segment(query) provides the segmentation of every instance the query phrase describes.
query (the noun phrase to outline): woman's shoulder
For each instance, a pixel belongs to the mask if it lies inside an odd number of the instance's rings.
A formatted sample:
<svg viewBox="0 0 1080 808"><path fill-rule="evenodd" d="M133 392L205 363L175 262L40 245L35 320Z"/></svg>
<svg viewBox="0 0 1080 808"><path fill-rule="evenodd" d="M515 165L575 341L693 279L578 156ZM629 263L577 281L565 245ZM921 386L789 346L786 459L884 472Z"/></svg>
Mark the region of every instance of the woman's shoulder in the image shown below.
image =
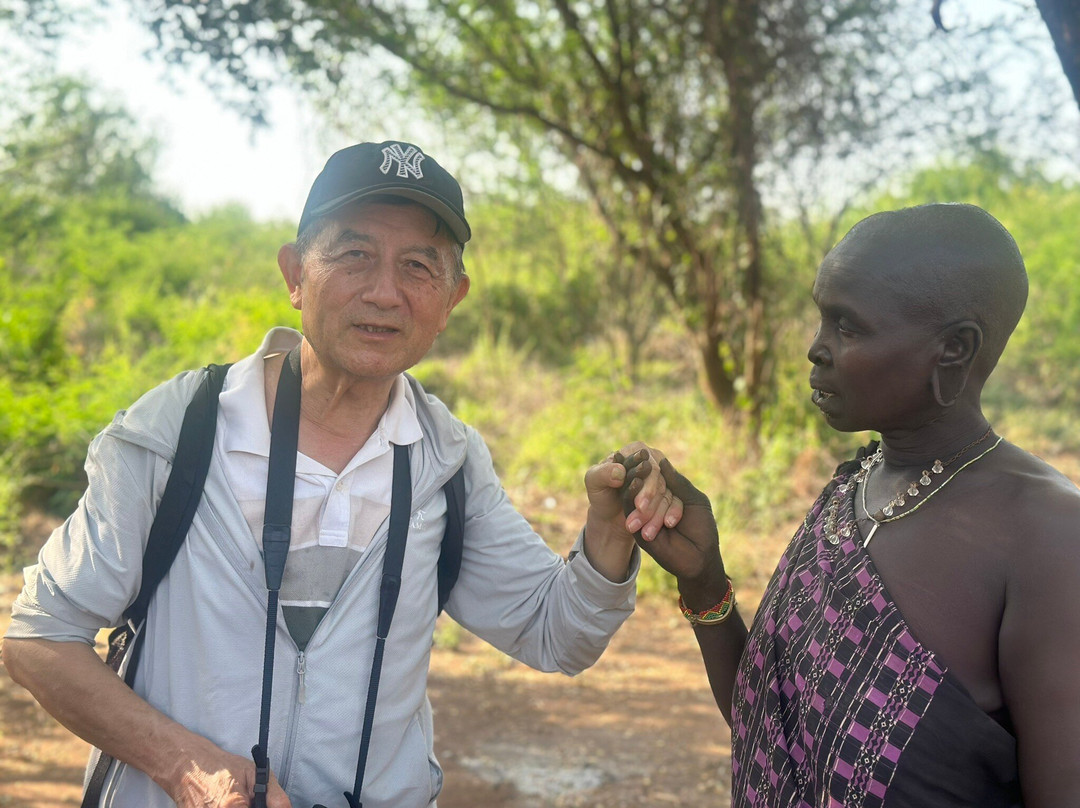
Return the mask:
<svg viewBox="0 0 1080 808"><path fill-rule="evenodd" d="M1011 443L1002 442L1001 450L980 476L978 489L975 493L982 520L988 530L1001 536L1009 548L1010 562L1016 573L1033 567L1037 569L1055 557L1073 563L1080 569L1080 489L1070 478L1043 459Z"/></svg>

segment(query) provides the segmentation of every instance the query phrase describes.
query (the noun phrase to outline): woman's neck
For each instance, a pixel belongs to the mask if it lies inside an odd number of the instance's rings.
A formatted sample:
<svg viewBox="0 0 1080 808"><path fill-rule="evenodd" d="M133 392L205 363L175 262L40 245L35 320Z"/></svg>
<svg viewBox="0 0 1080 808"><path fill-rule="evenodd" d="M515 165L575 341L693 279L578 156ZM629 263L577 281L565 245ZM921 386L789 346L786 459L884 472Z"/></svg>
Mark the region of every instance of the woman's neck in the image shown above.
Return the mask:
<svg viewBox="0 0 1080 808"><path fill-rule="evenodd" d="M883 431L881 445L884 462L887 466L897 468L927 467L936 460L943 460L963 450L986 436L991 427L980 409L967 412L958 412L954 416L940 419L913 430L897 430Z"/></svg>

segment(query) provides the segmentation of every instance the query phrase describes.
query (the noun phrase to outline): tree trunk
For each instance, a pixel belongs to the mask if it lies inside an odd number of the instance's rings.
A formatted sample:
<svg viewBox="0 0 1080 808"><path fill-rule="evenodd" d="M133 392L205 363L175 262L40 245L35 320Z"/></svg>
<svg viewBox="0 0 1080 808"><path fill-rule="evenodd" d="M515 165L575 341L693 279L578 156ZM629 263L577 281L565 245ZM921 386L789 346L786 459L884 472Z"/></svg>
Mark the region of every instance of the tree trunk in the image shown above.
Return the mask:
<svg viewBox="0 0 1080 808"><path fill-rule="evenodd" d="M721 59L728 87L731 121L731 164L734 176L735 212L740 236L738 262L741 274L742 310L745 329L740 360L745 395L750 403L750 414L754 425L758 423L762 404L764 343L763 261L761 251L762 204L755 177L758 164L757 89L766 70L755 37L761 10L758 0L742 0L731 5L729 26L721 27L712 39L714 50Z"/></svg>
<svg viewBox="0 0 1080 808"><path fill-rule="evenodd" d="M736 175L737 217L742 236L742 286L745 326L743 346L742 371L746 394L751 406L751 417L756 424L760 414L764 384L762 376L764 352L764 337L763 264L761 250L762 205L754 176L757 160L755 129L755 106L749 93L735 91L731 92L733 112L736 118L733 161ZM733 70L732 79L742 79Z"/></svg>
<svg viewBox="0 0 1080 808"><path fill-rule="evenodd" d="M704 335L701 340L700 348L703 376L703 385L707 394L718 408L729 411L734 408L736 401L736 391L733 377L725 365L725 361L721 354L723 340L713 335Z"/></svg>
<svg viewBox="0 0 1080 808"><path fill-rule="evenodd" d="M1076 102L1080 107L1080 5L1074 0L1036 0L1036 4L1050 33L1067 79L1070 83Z"/></svg>

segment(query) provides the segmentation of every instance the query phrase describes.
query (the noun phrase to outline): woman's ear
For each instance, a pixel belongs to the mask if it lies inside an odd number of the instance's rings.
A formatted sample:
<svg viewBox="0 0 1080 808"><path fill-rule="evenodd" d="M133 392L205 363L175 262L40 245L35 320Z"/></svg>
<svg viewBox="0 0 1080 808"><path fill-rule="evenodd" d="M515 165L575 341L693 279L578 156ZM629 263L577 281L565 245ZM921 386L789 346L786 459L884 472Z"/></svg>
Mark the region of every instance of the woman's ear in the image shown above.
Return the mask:
<svg viewBox="0 0 1080 808"><path fill-rule="evenodd" d="M943 407L952 407L963 394L983 343L983 334L980 326L975 321L967 320L949 326L944 334L940 357L932 372L931 385L936 402Z"/></svg>

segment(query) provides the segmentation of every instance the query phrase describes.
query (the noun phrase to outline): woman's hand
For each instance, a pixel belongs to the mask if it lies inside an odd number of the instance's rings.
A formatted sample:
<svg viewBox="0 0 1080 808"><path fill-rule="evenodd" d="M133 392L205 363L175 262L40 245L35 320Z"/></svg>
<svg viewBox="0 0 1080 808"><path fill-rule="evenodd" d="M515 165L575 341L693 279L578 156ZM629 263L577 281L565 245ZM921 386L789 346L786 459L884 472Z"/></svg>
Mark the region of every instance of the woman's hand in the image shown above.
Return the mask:
<svg viewBox="0 0 1080 808"><path fill-rule="evenodd" d="M664 480L664 490L679 504L678 519L665 519L651 536L643 528L638 543L659 565L677 578L680 590L688 607L702 609L712 606L722 598L727 588L724 566L720 553L717 528L708 497L676 470L663 454L653 448L647 454L639 450L627 458L627 474L624 489L624 507L630 522L637 511L642 494L656 489L648 484L658 473Z"/></svg>

